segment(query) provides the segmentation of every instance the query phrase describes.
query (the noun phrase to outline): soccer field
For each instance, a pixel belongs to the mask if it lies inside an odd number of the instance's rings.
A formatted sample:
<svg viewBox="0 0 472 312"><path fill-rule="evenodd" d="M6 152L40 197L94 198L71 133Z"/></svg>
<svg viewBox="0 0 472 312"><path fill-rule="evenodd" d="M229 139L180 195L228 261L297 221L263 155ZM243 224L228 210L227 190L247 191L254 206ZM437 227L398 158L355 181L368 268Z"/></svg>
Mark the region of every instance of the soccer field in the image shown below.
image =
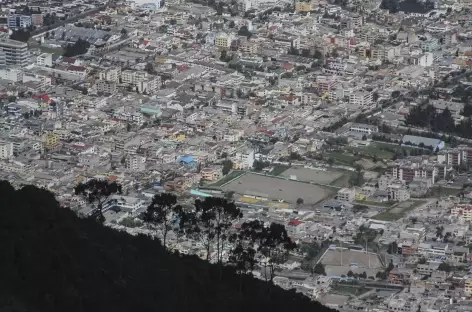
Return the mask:
<svg viewBox="0 0 472 312"><path fill-rule="evenodd" d="M313 204L322 200L331 195L333 191L325 188L307 183L289 180L280 178L261 175L250 173L252 174L246 174L226 184L221 188L225 191L233 191L238 194L243 195L255 195L273 200L283 200L290 203L296 203L298 198L302 198L305 204Z"/></svg>

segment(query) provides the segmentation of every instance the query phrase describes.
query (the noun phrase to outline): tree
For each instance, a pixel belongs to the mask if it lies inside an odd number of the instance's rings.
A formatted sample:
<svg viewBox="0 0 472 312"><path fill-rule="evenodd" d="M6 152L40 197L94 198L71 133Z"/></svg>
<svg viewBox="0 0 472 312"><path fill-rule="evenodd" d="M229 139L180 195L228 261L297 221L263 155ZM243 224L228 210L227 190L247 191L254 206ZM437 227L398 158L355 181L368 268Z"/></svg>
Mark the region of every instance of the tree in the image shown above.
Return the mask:
<svg viewBox="0 0 472 312"><path fill-rule="evenodd" d="M122 28L121 33L123 36L126 36L128 32L127 31L125 28Z"/></svg>
<svg viewBox="0 0 472 312"><path fill-rule="evenodd" d="M302 198L298 198L296 202L298 206L299 205L301 205L305 202L304 201Z"/></svg>
<svg viewBox="0 0 472 312"><path fill-rule="evenodd" d="M359 275L359 278L366 279L367 279L367 274L365 271Z"/></svg>
<svg viewBox="0 0 472 312"><path fill-rule="evenodd" d="M149 74L156 74L156 72L154 68L154 65L152 63L148 62L145 67L145 71Z"/></svg>
<svg viewBox="0 0 472 312"><path fill-rule="evenodd" d="M267 227L263 221L257 220L252 221L248 221L242 224L238 237L240 241L245 241L250 248L254 248L261 258L261 264L264 268L266 279L272 281L274 276L274 264L280 261L286 255L289 250L293 250L296 246L289 237L283 224L272 223ZM267 269L269 269L269 278L267 278Z"/></svg>
<svg viewBox="0 0 472 312"><path fill-rule="evenodd" d="M347 274L348 277L353 277L354 274L353 273L350 269Z"/></svg>
<svg viewBox="0 0 472 312"><path fill-rule="evenodd" d="M177 205L177 198L175 195L167 193L162 193L154 196L151 203L144 214L144 221L149 225L154 228L160 228L162 235L162 245L167 248L167 236L168 232L171 228L172 224L172 217L181 213L182 206Z"/></svg>
<svg viewBox="0 0 472 312"><path fill-rule="evenodd" d="M438 266L438 270L440 271L449 272L451 271L451 267L448 263L444 262L443 262Z"/></svg>
<svg viewBox="0 0 472 312"><path fill-rule="evenodd" d="M246 25L242 25L238 32L239 37L240 36L247 36L245 37L250 38L252 35L253 34L249 31L247 26Z"/></svg>
<svg viewBox="0 0 472 312"><path fill-rule="evenodd" d="M235 22L232 20L231 20L228 25L228 27L232 29L233 28L235 27Z"/></svg>
<svg viewBox="0 0 472 312"><path fill-rule="evenodd" d="M238 243L235 248L232 249L229 258L229 262L235 265L238 273L241 274L253 270L255 265L257 262L255 257L257 252L252 248L246 248L240 243Z"/></svg>
<svg viewBox="0 0 472 312"><path fill-rule="evenodd" d="M16 96L8 96L7 100L8 100L9 103L14 102L16 102L17 98Z"/></svg>
<svg viewBox="0 0 472 312"><path fill-rule="evenodd" d="M223 166L222 171L223 175L227 175L231 170L233 167L233 162L231 160L227 159L225 159L222 163Z"/></svg>
<svg viewBox="0 0 472 312"><path fill-rule="evenodd" d="M122 186L116 182L102 179L91 179L83 183L81 183L76 186L74 190L76 196L81 196L87 201L95 207L91 217L97 220L102 223L105 221L103 213L103 204L106 203L110 196L114 194L122 194Z"/></svg>
<svg viewBox="0 0 472 312"><path fill-rule="evenodd" d="M314 56L314 58L319 60L323 59L323 55L319 50L315 50L313 58Z"/></svg>
<svg viewBox="0 0 472 312"><path fill-rule="evenodd" d="M233 222L242 217L240 209L236 207L234 203L226 200L228 199L213 197L209 197L202 200L195 200L195 211L183 211L179 214L181 231L188 236L198 239L204 246L206 253L206 259L210 261L211 253L211 248L216 242L216 260L221 263L225 243L229 240L229 230Z"/></svg>
<svg viewBox="0 0 472 312"><path fill-rule="evenodd" d="M10 39L19 41L23 42L27 42L30 38L31 36L30 32L22 28L21 28L17 30L14 30L10 36Z"/></svg>
<svg viewBox="0 0 472 312"><path fill-rule="evenodd" d="M315 274L326 275L325 267L324 266L321 262L318 262L315 266L313 270L313 271Z"/></svg>
<svg viewBox="0 0 472 312"><path fill-rule="evenodd" d="M395 241L391 243L388 246L387 253L392 254L396 254L398 251L398 246L396 242Z"/></svg>
<svg viewBox="0 0 472 312"><path fill-rule="evenodd" d="M87 53L89 46L90 48L90 43L87 41L80 38L73 44L68 44L65 49L65 51L63 55L67 57L71 57Z"/></svg>
<svg viewBox="0 0 472 312"><path fill-rule="evenodd" d="M233 197L235 192L233 191L227 191L226 193L225 191L224 197L228 200L233 200Z"/></svg>

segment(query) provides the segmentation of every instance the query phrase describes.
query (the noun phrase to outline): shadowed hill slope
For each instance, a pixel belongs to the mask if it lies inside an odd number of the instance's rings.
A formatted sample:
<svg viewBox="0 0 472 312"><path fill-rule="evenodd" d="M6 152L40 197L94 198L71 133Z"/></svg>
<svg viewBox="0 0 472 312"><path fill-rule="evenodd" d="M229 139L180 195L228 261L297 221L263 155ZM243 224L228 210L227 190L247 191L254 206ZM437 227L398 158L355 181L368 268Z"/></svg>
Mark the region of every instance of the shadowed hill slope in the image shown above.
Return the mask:
<svg viewBox="0 0 472 312"><path fill-rule="evenodd" d="M237 276L232 268L224 268L221 274L219 268L195 257L178 255L168 252L157 242L145 236L133 236L104 227L92 221L77 218L73 212L60 207L50 192L30 186L15 191L8 182L0 181L0 311L54 312L97 311L129 312L148 311L272 311L313 311L326 312L333 311L299 294L276 287L248 276Z"/></svg>

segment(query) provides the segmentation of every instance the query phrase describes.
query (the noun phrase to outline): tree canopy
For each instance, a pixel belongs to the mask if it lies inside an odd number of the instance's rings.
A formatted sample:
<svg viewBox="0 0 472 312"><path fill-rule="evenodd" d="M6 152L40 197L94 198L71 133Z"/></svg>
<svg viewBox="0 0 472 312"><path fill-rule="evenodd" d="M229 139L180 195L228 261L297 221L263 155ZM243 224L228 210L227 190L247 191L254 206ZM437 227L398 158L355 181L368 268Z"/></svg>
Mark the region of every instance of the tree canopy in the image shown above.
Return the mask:
<svg viewBox="0 0 472 312"><path fill-rule="evenodd" d="M68 44L65 49L65 51L63 55L67 57L71 57L87 53L89 46L90 48L90 43L87 41L80 38L73 44Z"/></svg>
<svg viewBox="0 0 472 312"><path fill-rule="evenodd" d="M461 122L456 125L450 110L446 107L443 111L439 112L430 103L425 105L419 105L411 109L409 114L406 118L406 124L413 126L426 128L434 132L438 132L457 135L464 138L472 138L472 122L470 118L464 118ZM464 114L468 114L468 108L464 107Z"/></svg>

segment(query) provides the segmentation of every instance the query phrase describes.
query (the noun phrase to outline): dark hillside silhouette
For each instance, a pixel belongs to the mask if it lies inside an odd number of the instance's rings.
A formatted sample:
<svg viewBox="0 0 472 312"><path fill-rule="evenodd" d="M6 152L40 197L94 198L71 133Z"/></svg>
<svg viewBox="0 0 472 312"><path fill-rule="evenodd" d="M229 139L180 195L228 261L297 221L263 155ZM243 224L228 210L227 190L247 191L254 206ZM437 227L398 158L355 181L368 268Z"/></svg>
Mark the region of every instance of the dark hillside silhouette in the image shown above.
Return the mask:
<svg viewBox="0 0 472 312"><path fill-rule="evenodd" d="M222 273L219 266L210 264L194 256L180 256L166 251L157 240L153 240L146 236L133 236L107 228L94 220L77 218L72 211L60 207L50 192L29 185L15 191L8 182L0 181L0 303L1 311L55 312L96 311L130 312L169 311L246 311L295 311L324 312L333 311L293 291L287 291L246 275L237 275L235 268L224 267Z"/></svg>

